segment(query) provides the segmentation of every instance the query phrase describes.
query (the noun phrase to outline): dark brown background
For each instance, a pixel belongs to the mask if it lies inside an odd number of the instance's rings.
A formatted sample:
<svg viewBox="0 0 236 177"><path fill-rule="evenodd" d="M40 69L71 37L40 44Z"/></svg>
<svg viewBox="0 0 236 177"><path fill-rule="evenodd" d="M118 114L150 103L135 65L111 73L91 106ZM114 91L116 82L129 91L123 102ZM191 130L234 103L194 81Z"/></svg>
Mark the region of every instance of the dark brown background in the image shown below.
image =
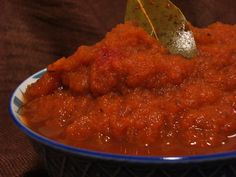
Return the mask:
<svg viewBox="0 0 236 177"><path fill-rule="evenodd" d="M69 56L80 44L91 44L102 38L104 34L117 24L122 22L123 16L125 9L126 0L29 0L0 0L0 177L37 176L43 177L45 175L43 172L37 156L32 149L27 139L13 124L8 115L8 106L10 95L19 83L28 76L41 69L61 56ZM205 26L210 23L217 21L222 21L226 23L236 23L236 0L172 0L179 6L190 21L197 26Z"/></svg>

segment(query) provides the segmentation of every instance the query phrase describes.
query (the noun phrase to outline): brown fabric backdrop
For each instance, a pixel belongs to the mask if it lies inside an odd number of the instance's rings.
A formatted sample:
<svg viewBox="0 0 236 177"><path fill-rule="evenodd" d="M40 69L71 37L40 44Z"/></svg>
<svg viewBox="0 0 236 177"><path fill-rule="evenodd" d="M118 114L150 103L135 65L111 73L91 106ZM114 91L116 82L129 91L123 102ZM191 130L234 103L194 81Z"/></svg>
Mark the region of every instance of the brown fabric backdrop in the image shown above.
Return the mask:
<svg viewBox="0 0 236 177"><path fill-rule="evenodd" d="M61 56L69 56L80 44L91 44L97 41L103 37L104 33L108 31L118 23L122 22L126 4L126 0L51 0L0 0L0 177L39 176L42 177L46 175L42 169L37 156L31 147L26 137L14 125L10 119L7 111L10 95L19 83L28 76L41 69ZM195 25L200 26L204 26L215 21L222 21L226 23L236 23L236 0L173 0L184 12L188 19Z"/></svg>

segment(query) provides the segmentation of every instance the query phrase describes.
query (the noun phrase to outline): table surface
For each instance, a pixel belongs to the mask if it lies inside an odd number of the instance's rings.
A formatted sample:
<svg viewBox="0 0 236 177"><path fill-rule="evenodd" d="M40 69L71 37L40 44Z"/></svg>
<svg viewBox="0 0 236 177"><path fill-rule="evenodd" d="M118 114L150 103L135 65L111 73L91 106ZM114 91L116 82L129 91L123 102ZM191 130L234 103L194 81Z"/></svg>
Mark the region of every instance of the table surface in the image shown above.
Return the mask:
<svg viewBox="0 0 236 177"><path fill-rule="evenodd" d="M94 0L79 1L75 0L43 0L39 1L19 0L0 0L0 85L0 177L28 177L47 176L45 171L37 155L33 150L29 142L23 133L14 125L9 116L8 111L8 107L10 96L13 91L20 82L30 75L43 68L60 57L70 55L82 44L93 44L104 36L104 34L117 24L122 22L123 16L125 9L126 0L116 0L118 1L102 0L98 1ZM188 19L195 25L200 26L204 26L215 21L222 21L228 23L236 23L236 18L235 10L236 8L236 2L233 0L218 0L216 3L215 0L173 0L184 12Z"/></svg>

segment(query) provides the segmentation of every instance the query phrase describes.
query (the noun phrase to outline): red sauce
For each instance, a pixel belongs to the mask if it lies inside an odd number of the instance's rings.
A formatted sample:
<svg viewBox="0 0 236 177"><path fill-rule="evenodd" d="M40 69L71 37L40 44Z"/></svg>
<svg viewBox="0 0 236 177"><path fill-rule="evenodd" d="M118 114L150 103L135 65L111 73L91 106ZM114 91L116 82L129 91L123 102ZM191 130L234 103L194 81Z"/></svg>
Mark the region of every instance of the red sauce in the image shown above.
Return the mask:
<svg viewBox="0 0 236 177"><path fill-rule="evenodd" d="M236 150L236 109L236 26L217 23L202 29L192 27L199 52L198 56L190 60L178 55L172 55L153 38L142 29L129 23L119 25L106 35L104 39L93 46L82 46L71 56L67 58L62 58L49 66L46 74L35 83L29 86L25 94L26 102L21 112L22 116L26 119L28 126L40 134L63 143L89 149L114 153L144 155L163 155L167 156L180 155L205 154L232 150Z"/></svg>

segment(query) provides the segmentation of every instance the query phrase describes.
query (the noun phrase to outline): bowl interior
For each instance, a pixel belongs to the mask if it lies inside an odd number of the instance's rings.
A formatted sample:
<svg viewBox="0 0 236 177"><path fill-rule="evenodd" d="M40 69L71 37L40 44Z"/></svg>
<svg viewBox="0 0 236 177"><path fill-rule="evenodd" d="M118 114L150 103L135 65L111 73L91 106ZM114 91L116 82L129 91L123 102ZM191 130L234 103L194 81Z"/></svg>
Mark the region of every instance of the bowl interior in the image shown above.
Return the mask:
<svg viewBox="0 0 236 177"><path fill-rule="evenodd" d="M189 162L210 161L215 160L236 158L236 151L205 155L184 156L172 157L150 156L136 156L126 155L114 154L102 152L98 152L90 150L74 147L67 145L62 144L58 142L51 140L36 133L26 126L26 123L20 118L19 111L23 103L23 95L28 85L32 83L37 81L46 71L46 69L43 69L28 78L19 85L16 89L12 95L10 102L9 111L12 119L17 126L27 135L35 140L54 148L61 150L65 152L74 153L72 154L87 156L95 158L111 160L120 161L132 162L139 163L156 163L154 164L161 163L185 163Z"/></svg>
<svg viewBox="0 0 236 177"><path fill-rule="evenodd" d="M20 118L19 111L20 109L23 105L23 93L25 92L28 85L37 81L46 71L46 69L44 69L40 71L31 76L21 83L14 92L11 98L10 106L10 110L15 119L22 121Z"/></svg>

